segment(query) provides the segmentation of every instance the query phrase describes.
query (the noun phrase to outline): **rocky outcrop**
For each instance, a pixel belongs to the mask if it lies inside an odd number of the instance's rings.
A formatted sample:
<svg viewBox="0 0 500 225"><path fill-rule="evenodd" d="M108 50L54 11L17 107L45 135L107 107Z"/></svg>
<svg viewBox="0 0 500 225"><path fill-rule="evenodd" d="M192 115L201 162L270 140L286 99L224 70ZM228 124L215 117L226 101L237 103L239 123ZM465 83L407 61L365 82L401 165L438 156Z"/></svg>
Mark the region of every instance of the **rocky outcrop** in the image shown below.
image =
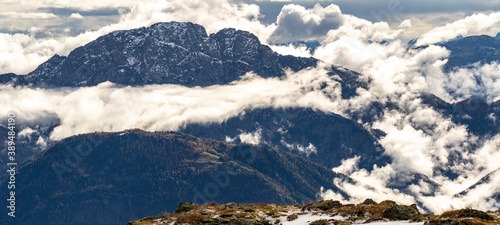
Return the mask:
<svg viewBox="0 0 500 225"><path fill-rule="evenodd" d="M416 205L414 204L410 206L405 206L396 204L392 204L390 207L386 208L383 212L383 217L386 218L393 220L407 220L413 217L420 215L420 213Z"/></svg>
<svg viewBox="0 0 500 225"><path fill-rule="evenodd" d="M363 204L370 205L374 205L379 204L372 199L369 198L367 199L363 202Z"/></svg>
<svg viewBox="0 0 500 225"><path fill-rule="evenodd" d="M175 212L176 214L178 213L182 213L190 211L199 207L200 206L196 204L191 202L180 202L178 207L177 208Z"/></svg>
<svg viewBox="0 0 500 225"><path fill-rule="evenodd" d="M321 210L325 211L333 208L337 208L342 206L343 205L339 202L341 201L327 200L323 200L325 201L321 201L313 203L310 205L306 205L306 207L304 208L311 210Z"/></svg>
<svg viewBox="0 0 500 225"><path fill-rule="evenodd" d="M215 204L205 205L184 213L171 215L169 214L159 217L150 217L140 220L130 222L130 224L139 224L143 225L156 224L257 224L295 224L330 225L339 225L368 224L375 223L380 224L387 223L391 221L398 221L397 224L415 224L415 222L424 223L427 225L461 225L484 224L499 224L500 212L491 212L487 213L476 210L469 209L447 212L441 215L427 214L420 214L415 205L407 206L401 205L389 200L377 203L370 199L368 199L363 202L358 204L342 204L338 201L329 200L314 202L303 206L293 205L257 204L245 204L231 203L220 205ZM467 218L458 218L461 213L467 214ZM484 215L492 216L492 219L485 219ZM484 218L475 218L469 217L479 215ZM386 217L386 213L390 213L390 216ZM405 217L405 221L399 221Z"/></svg>

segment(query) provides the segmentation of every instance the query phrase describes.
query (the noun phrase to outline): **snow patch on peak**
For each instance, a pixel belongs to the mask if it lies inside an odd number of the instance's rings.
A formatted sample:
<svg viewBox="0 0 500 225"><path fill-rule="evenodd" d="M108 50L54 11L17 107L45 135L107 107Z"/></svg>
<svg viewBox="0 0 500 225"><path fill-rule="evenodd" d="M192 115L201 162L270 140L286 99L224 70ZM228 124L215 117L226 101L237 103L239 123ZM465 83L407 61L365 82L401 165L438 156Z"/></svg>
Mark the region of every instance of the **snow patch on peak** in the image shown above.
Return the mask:
<svg viewBox="0 0 500 225"><path fill-rule="evenodd" d="M207 33L204 27L198 24L196 24L189 22L162 22L151 25L150 28L151 29L158 31L162 33L166 31L170 33L171 34L175 34L184 33L189 30L194 31L198 34L205 37L208 37Z"/></svg>

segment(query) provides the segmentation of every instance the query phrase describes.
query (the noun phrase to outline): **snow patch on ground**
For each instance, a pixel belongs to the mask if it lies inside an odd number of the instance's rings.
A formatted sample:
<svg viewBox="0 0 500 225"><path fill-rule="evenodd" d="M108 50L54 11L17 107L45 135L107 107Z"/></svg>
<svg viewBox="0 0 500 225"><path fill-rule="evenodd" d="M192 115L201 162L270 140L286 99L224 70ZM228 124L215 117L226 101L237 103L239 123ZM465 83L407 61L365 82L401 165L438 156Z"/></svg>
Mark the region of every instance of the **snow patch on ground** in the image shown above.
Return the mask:
<svg viewBox="0 0 500 225"><path fill-rule="evenodd" d="M279 219L282 225L300 225L309 224L312 222L319 220L328 220L347 221L349 217L345 217L338 215L333 216L330 214L322 214L317 211L314 211L307 213L295 210L285 214L290 215L294 214L298 216L298 218L292 221L288 221L286 216L281 216ZM358 224L381 225L400 225L404 224L417 225L422 225L425 223L423 222L397 221L381 221L366 223L364 220L354 221L353 224ZM269 217L266 219L272 221L276 219Z"/></svg>
<svg viewBox="0 0 500 225"><path fill-rule="evenodd" d="M408 221L392 221L388 222L377 222L369 223L367 224L374 225L395 225L406 224L419 225L423 225L424 223L425 222L420 222L412 223Z"/></svg>
<svg viewBox="0 0 500 225"><path fill-rule="evenodd" d="M298 215L298 218L292 221L287 221L287 218L285 217L280 218L280 221L281 219L283 225L299 225L308 224L314 221L319 220L325 219L327 220L331 219L340 220L342 221L347 219L341 216L336 216L332 217L332 216L326 214L320 215L312 215L312 213L307 213L309 214L302 215Z"/></svg>

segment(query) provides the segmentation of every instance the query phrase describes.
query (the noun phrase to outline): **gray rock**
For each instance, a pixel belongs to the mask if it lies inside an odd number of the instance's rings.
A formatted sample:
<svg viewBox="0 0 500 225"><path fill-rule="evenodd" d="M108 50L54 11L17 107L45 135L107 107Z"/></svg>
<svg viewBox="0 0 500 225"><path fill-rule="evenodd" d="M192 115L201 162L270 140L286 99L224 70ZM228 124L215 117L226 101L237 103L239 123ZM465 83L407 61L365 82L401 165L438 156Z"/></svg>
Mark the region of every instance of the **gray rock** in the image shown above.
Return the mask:
<svg viewBox="0 0 500 225"><path fill-rule="evenodd" d="M383 211L383 217L386 218L393 220L407 220L413 217L420 215L420 213L418 210L417 206L414 204L410 206L406 206L395 204L394 204L387 208Z"/></svg>
<svg viewBox="0 0 500 225"><path fill-rule="evenodd" d="M375 205L378 203L373 200L369 198L367 199L363 202L363 204L370 205Z"/></svg>
<svg viewBox="0 0 500 225"><path fill-rule="evenodd" d="M339 201L329 200L326 200L322 201L316 202L309 206L308 208L313 209L319 209L324 211L327 210L337 207L341 207L342 205Z"/></svg>
<svg viewBox="0 0 500 225"><path fill-rule="evenodd" d="M469 217L482 219L487 220L491 220L493 219L491 216L484 212L479 210L471 209L462 209L464 210L460 210L458 216L463 218L465 217Z"/></svg>

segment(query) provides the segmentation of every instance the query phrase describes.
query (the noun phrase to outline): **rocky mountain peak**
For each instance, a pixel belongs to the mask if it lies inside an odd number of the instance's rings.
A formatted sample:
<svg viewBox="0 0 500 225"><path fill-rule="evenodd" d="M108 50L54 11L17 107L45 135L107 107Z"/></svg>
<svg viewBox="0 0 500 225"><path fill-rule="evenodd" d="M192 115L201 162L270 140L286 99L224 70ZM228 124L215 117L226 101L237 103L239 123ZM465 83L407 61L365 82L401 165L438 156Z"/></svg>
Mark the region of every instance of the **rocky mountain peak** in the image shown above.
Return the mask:
<svg viewBox="0 0 500 225"><path fill-rule="evenodd" d="M133 85L160 84L166 83L190 86L205 86L230 83L246 73L252 71L264 77L275 77L284 75L283 69L288 68L298 70L315 65L318 60L311 58L303 58L288 56L282 56L272 51L268 46L262 45L258 38L249 32L232 29L224 29L214 34L208 36L204 27L191 23L167 22L130 30L114 31L72 51L67 57L56 55L41 65L34 71L25 76L18 76L6 75L0 76L2 83L10 82L18 85L51 86L59 87L64 86L93 86L106 81L126 85Z"/></svg>

